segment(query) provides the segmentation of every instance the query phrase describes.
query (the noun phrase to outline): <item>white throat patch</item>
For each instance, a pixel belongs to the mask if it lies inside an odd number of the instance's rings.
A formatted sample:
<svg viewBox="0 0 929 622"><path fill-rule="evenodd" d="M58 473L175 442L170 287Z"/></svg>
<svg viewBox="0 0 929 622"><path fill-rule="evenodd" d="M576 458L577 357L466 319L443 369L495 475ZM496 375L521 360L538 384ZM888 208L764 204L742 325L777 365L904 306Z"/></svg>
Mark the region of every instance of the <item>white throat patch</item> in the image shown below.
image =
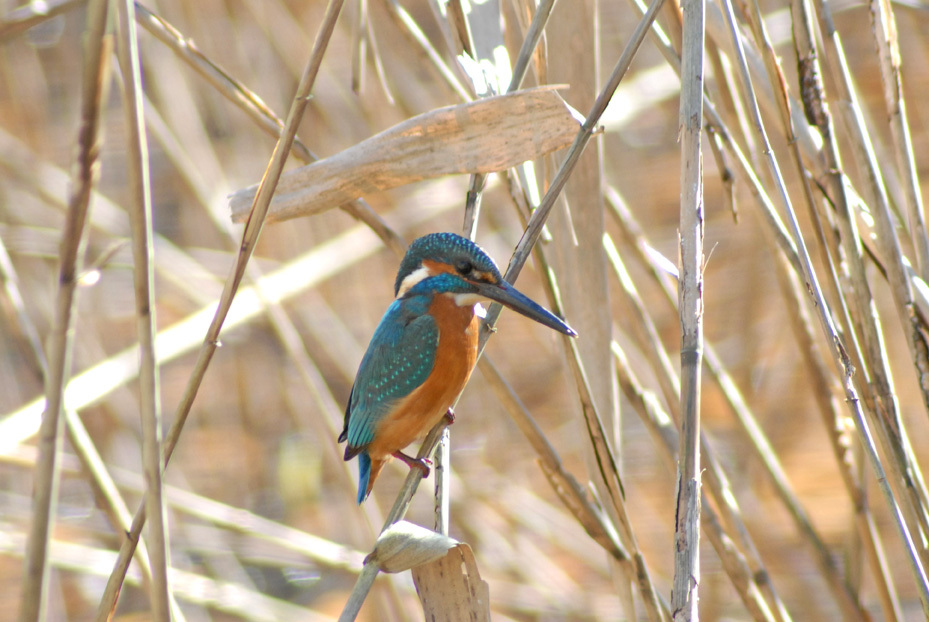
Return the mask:
<svg viewBox="0 0 929 622"><path fill-rule="evenodd" d="M433 275L428 268L424 266L422 266L417 269L405 277L401 282L397 295L398 299L405 295L410 289L423 280Z"/></svg>
<svg viewBox="0 0 929 622"><path fill-rule="evenodd" d="M460 293L453 296L454 301L458 307L473 306L486 298L479 295L470 293Z"/></svg>

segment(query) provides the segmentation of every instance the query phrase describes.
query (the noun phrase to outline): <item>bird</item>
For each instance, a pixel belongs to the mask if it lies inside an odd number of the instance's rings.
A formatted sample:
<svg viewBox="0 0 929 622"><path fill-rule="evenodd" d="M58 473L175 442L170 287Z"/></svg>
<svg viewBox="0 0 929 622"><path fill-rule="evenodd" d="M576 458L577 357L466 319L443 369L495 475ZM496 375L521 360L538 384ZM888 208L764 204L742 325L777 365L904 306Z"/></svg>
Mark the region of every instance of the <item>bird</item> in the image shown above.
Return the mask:
<svg viewBox="0 0 929 622"><path fill-rule="evenodd" d="M480 323L486 315L480 301L492 300L565 335L576 337L577 333L563 320L536 303L505 281L493 260L474 242L453 232L427 234L412 242L400 264L394 286L395 297L377 326L359 366L347 403L339 443L346 442L344 461L359 458L359 481L357 499L359 505L369 496L375 481L386 463L393 457L429 476L429 462L406 454L401 450L422 437L444 417L454 422L452 406L469 379L477 360Z"/></svg>

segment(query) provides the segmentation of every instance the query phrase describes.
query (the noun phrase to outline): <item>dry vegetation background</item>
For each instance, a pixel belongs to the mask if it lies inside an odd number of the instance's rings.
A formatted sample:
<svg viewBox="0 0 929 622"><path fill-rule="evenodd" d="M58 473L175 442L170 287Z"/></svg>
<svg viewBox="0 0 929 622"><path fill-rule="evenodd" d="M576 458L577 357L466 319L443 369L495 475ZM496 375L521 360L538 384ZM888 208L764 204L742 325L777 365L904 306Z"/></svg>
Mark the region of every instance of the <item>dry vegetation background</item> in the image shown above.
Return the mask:
<svg viewBox="0 0 929 622"><path fill-rule="evenodd" d="M390 299L399 256L353 215L336 210L265 226L243 286L288 267L286 299L226 327L165 476L174 596L187 620L316 620L339 615L407 469L391 464L362 508L355 505L355 464L345 467L335 441L351 382L367 342ZM753 192L725 147L717 161L706 142L705 337L741 393L840 578L833 589L710 373L704 375L702 412L705 435L743 517L749 540L722 518L727 544L745 566L728 574L709 538L702 540L700 607L705 619L853 620L839 593L875 619L921 619L920 588L871 465L861 451L828 346L815 319L810 324L830 376L818 382L790 326L799 309L777 281L780 258ZM156 303L162 410L169 426L240 243L241 228L229 220L226 196L261 179L275 140L165 41L193 41L199 52L285 117L325 8L324 2L291 0L163 0L138 9L153 208ZM43 379L36 347L50 335L54 317L59 252L80 116L85 2L0 4L0 395L0 616L11 620L20 605L25 542L30 529ZM601 172L604 203L556 205L546 249L562 282L581 283L582 298L567 303L565 313L597 355L587 360L594 383L617 386L619 420L600 405L624 478L626 512L658 595L668 600L673 570L675 474L640 415L625 376L614 379L608 339L592 344L584 327L603 320L658 411L672 410L622 286L607 262L590 278L602 241L570 234L605 227L627 266L645 308L677 370L680 322L615 216L620 203L635 217L653 249L677 264L679 208L678 78L652 40L647 38L601 121L605 129L588 152ZM551 488L531 446L481 373L475 373L458 406L452 433L451 536L472 545L497 620L617 619L630 613L629 571L589 536ZM102 110L101 176L91 206L74 326L73 371L83 390L66 394L131 512L143 491L137 354L124 352L138 342L130 239L127 130L118 67ZM410 23L387 1L347 2L329 45L298 136L318 157L332 155L416 114L463 101L409 31L414 22L461 85L440 15L425 1L402 2ZM120 534L70 437L64 444L58 508L50 551L49 620L93 620L120 544ZM577 480L588 482L591 451L563 341L548 330L505 312L486 351ZM568 83L564 97L585 115L596 93L584 74L606 78L642 15L630 2L601 3L594 13L573 0L561 0L525 84ZM905 177L897 165L868 5L844 0L831 6L889 196L903 253L919 268L906 225ZM907 343L878 244L877 257L864 260L882 326L899 409L918 466L929 462L929 420ZM461 231L467 174L415 183L364 197L376 213L407 242L430 231ZM929 7L923 1L893 4L916 174L926 180L929 164ZM735 61L711 2L707 87L770 196L777 197L743 104L738 104ZM476 239L504 267L525 226L504 181L491 175L483 199ZM861 506L884 548L890 596L882 596L830 438L844 440L866 496ZM379 577L361 615L365 619L422 619L409 573ZM765 118L828 301L836 304L799 181L772 107ZM793 96L799 92L788 2L764 1L760 7ZM119 600L117 619L148 620L149 600L135 564ZM509 58L516 58L531 8L516 0L501 3ZM866 176L851 155L855 142L837 120L838 142L851 184L868 203ZM918 558L926 561L926 500L919 492L908 520ZM432 527L431 482L424 482L406 518ZM534 298L552 303L532 260L516 284ZM805 154L823 218L824 167ZM735 7L749 52L758 48L747 21L752 6ZM820 412L830 398L846 434L837 437ZM360 74L353 73L359 10L365 34ZM158 35L149 10L178 30ZM550 180L561 155L537 167ZM825 69L827 94L836 98L835 82ZM735 177L732 196L719 164ZM600 66L588 54L598 44ZM842 237L827 226L830 243Z"/></svg>

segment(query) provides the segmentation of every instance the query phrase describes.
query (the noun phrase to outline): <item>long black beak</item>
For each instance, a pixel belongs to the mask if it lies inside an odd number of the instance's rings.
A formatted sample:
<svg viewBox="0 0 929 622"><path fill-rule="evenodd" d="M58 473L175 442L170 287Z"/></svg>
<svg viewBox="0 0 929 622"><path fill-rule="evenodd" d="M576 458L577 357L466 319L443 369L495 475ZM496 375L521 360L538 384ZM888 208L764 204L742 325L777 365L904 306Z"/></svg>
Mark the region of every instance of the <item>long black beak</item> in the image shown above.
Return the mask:
<svg viewBox="0 0 929 622"><path fill-rule="evenodd" d="M525 316L559 332L572 337L576 337L577 333L561 319L526 296L504 280L497 284L478 282L471 282L477 287L479 295L495 301Z"/></svg>

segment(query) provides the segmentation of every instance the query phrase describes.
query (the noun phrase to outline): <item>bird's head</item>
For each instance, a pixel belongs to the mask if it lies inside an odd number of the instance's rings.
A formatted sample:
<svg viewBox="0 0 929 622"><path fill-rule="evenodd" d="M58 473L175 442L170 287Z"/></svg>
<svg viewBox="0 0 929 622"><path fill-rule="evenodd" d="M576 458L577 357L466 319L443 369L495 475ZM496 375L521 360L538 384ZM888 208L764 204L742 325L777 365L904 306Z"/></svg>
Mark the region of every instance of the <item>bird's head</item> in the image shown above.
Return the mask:
<svg viewBox="0 0 929 622"><path fill-rule="evenodd" d="M430 288L433 292L452 296L459 306L472 306L482 300L492 300L500 303L527 317L566 335L577 336L576 332L562 320L533 301L504 280L494 261L475 243L461 236L451 233L434 233L419 238L411 244L400 265L395 283L395 294L400 299L413 289Z"/></svg>

